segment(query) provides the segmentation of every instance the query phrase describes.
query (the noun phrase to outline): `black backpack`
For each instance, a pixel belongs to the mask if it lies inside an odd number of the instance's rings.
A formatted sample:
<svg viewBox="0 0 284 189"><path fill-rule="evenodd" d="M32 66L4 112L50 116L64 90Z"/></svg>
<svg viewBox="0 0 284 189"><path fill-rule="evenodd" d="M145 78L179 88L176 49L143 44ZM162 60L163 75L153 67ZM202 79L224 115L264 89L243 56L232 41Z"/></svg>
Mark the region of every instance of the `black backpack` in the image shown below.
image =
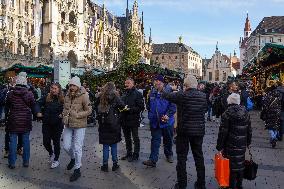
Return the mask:
<svg viewBox="0 0 284 189"><path fill-rule="evenodd" d="M119 122L119 114L117 110L116 110L114 105L112 104L111 104L108 109L107 111L103 112L98 111L97 119L98 119L99 124L106 125L117 125Z"/></svg>

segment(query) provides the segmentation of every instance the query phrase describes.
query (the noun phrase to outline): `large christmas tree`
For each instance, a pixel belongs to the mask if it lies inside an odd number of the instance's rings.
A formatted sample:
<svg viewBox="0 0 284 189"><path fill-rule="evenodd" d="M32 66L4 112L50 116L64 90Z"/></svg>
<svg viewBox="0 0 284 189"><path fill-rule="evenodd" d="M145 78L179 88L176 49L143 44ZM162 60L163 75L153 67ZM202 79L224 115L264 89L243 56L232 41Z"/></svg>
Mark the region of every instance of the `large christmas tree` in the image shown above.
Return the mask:
<svg viewBox="0 0 284 189"><path fill-rule="evenodd" d="M130 29L127 33L126 37L124 53L122 60L122 64L129 65L137 64L141 56L141 50L139 46L139 43L138 36L135 35Z"/></svg>

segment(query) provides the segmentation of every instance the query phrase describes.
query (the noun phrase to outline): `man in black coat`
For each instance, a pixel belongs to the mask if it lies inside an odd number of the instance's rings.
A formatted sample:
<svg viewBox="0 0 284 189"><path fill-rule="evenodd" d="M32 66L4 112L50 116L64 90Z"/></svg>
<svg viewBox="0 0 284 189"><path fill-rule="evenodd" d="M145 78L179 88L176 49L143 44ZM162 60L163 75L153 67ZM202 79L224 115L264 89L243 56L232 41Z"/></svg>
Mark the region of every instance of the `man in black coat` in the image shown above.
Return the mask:
<svg viewBox="0 0 284 189"><path fill-rule="evenodd" d="M190 75L184 81L184 90L176 93L163 93L162 97L177 105L177 133L176 142L177 164L176 168L177 172L177 183L175 186L176 189L185 189L187 186L187 178L186 165L187 157L189 150L189 144L190 144L193 155L195 162L197 174L197 182L195 182L195 189L205 189L205 169L203 153L202 149L203 139L205 132L205 114L207 111L207 103L206 94L202 92L197 90L198 83L195 77Z"/></svg>
<svg viewBox="0 0 284 189"><path fill-rule="evenodd" d="M230 160L230 188L236 189L242 189L242 185L244 165L246 148L251 144L252 132L251 126L250 117L245 107L240 105L240 94L233 93L227 98L228 105L227 109L222 116L219 131L216 149L222 152L223 155Z"/></svg>
<svg viewBox="0 0 284 189"><path fill-rule="evenodd" d="M221 111L221 115L225 112L228 107L227 99L229 95L231 95L233 93L238 93L239 91L239 87L237 82L233 81L227 83L228 87L228 88L221 91L221 107L222 105Z"/></svg>
<svg viewBox="0 0 284 189"><path fill-rule="evenodd" d="M138 133L138 129L140 125L140 113L145 110L144 109L144 100L142 95L134 86L134 80L130 78L127 78L125 82L126 92L122 95L122 99L123 101L127 107L126 111L123 111L122 116L122 127L126 143L126 148L127 152L126 156L123 157L122 160L126 160L126 159L130 162L135 161L133 160L138 160L139 156L140 148L140 142ZM132 146L132 140L131 135L132 135L134 143L134 151L133 153Z"/></svg>

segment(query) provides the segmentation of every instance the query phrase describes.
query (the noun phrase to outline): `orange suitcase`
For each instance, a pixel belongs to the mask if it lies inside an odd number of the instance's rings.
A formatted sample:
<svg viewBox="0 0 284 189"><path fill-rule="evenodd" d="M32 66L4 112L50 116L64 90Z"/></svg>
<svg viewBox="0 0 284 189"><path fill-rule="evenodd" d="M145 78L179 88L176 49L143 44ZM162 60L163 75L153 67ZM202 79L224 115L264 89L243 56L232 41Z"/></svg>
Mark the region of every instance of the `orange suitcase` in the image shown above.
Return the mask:
<svg viewBox="0 0 284 189"><path fill-rule="evenodd" d="M229 159L223 157L222 152L221 154L220 152L215 155L215 177L220 187L227 187L229 186L230 174Z"/></svg>

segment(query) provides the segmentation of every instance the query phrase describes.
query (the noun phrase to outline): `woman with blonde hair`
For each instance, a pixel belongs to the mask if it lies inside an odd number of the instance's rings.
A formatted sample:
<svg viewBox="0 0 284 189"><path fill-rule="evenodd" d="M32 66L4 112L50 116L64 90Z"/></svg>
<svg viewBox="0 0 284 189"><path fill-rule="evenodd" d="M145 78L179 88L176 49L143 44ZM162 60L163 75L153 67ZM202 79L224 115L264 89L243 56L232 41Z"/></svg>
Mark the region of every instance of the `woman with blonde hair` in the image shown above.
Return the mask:
<svg viewBox="0 0 284 189"><path fill-rule="evenodd" d="M103 145L103 164L101 168L102 171L107 172L108 168L109 149L111 146L111 151L113 164L112 171L116 171L119 167L118 163L117 150L117 143L121 141L121 128L119 118L120 120L119 113L119 109L124 109L124 104L119 96L114 83L113 82L109 82L103 87L102 91L99 95L98 99L96 100L97 104L96 103L97 111L97 117L99 125L99 143Z"/></svg>
<svg viewBox="0 0 284 189"><path fill-rule="evenodd" d="M59 166L60 144L60 140L63 129L62 119L62 115L64 100L64 96L62 90L62 89L59 83L53 83L50 87L50 92L44 97L40 100L40 104L42 108L43 116L43 123L42 127L43 139L43 144L45 148L48 152L49 154L49 161L51 164L51 169L55 168ZM53 141L53 145L54 147L52 149L51 141Z"/></svg>

